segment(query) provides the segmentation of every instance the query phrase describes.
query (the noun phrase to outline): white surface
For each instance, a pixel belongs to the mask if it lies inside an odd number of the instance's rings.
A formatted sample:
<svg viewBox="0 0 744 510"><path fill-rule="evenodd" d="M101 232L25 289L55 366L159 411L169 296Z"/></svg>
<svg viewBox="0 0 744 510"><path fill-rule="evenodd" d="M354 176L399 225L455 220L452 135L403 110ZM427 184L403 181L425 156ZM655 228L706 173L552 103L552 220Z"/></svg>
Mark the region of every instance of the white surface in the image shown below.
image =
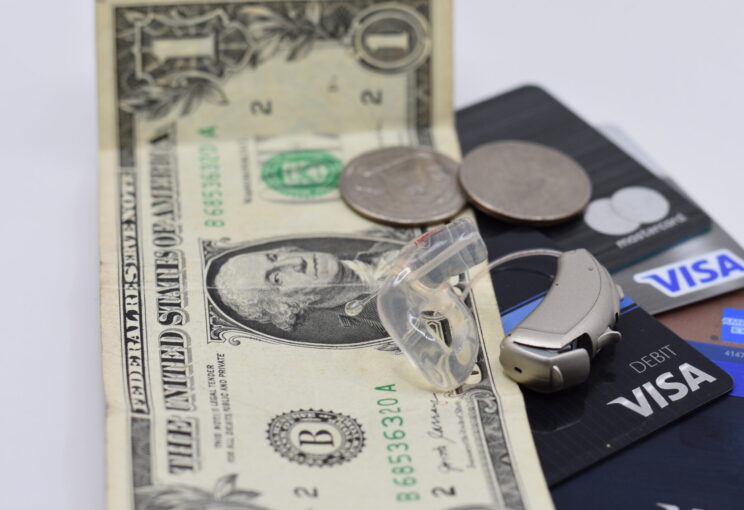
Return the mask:
<svg viewBox="0 0 744 510"><path fill-rule="evenodd" d="M0 201L1 265L3 278L0 366L0 436L4 440L0 457L0 508L99 510L104 507L103 402L99 363L97 259L97 188L93 2L39 0L9 3L4 10L0 58L0 159L3 187ZM744 238L740 195L744 187L744 170L741 155L741 120L744 116L744 29L744 1L658 0L647 2L456 0L456 64L457 106L464 106L527 82L542 85L592 123L610 122L619 126L741 242Z"/></svg>

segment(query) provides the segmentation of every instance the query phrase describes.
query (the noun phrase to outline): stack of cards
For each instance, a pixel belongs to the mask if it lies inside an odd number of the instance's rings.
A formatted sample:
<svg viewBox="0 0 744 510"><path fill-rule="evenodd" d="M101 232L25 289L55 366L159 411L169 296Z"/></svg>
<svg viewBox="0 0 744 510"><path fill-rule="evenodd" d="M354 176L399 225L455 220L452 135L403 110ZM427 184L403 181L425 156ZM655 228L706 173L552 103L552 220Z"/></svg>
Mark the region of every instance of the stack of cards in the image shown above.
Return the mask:
<svg viewBox="0 0 744 510"><path fill-rule="evenodd" d="M510 225L479 213L478 221L492 258L524 248L589 249L612 273L625 292L618 329L623 333L623 341L599 354L593 363L590 379L578 388L547 396L524 390L530 422L543 469L558 508L610 508L717 509L738 508L744 493L744 442L737 432L744 405L744 289L744 250L673 182L650 171L627 152L640 153L626 140L619 146L585 122L543 90L530 85L458 111L457 124L464 154L484 143L503 140L523 140L544 144L571 156L585 168L593 184L593 197L583 215L565 224L536 230ZM555 268L555 260L545 256L514 261L491 274L506 332L537 306L549 287Z"/></svg>

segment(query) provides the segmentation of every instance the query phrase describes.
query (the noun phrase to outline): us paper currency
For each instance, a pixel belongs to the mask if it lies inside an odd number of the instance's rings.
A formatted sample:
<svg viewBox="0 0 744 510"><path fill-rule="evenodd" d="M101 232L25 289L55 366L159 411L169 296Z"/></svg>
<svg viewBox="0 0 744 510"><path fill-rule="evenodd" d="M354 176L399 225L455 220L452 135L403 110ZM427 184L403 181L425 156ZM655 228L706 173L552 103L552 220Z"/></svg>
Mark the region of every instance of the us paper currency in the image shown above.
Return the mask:
<svg viewBox="0 0 744 510"><path fill-rule="evenodd" d="M386 145L426 144L457 158L459 152L451 121L451 4L445 0L343 1L132 2L100 1L97 6L100 133L103 362L108 406L108 504L110 509L165 510L223 509L448 508L551 508L519 392L497 366L501 327L490 283L483 278L471 300L485 351L466 387L448 394L430 392L404 357L397 352L380 323L371 296L400 247L421 231L383 229L354 214L338 199L337 182L343 164L361 152ZM365 305L358 315L345 314L347 302ZM432 317L431 325L447 335L447 324Z"/></svg>

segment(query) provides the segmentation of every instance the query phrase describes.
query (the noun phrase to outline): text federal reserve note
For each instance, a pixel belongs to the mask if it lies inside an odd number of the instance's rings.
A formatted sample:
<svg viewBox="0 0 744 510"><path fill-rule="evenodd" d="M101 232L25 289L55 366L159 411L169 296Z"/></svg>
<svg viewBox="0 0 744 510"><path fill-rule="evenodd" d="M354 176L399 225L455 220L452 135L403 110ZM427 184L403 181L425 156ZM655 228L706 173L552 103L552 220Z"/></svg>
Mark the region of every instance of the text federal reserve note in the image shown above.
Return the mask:
<svg viewBox="0 0 744 510"><path fill-rule="evenodd" d="M485 345L477 369L462 390L447 394L432 393L390 342L370 297L401 246L421 231L385 229L354 214L339 199L337 184L344 163L364 151L388 145L427 145L458 158L451 108L451 4L444 0L374 0L189 2L99 1L97 11L100 132L103 361L108 405L108 500L110 509L164 510L394 508L550 508L552 504L537 460L519 389L494 364L502 331L490 283L484 278L470 299ZM345 313L351 301L363 310L354 316ZM447 325L432 318L431 325L447 335Z"/></svg>

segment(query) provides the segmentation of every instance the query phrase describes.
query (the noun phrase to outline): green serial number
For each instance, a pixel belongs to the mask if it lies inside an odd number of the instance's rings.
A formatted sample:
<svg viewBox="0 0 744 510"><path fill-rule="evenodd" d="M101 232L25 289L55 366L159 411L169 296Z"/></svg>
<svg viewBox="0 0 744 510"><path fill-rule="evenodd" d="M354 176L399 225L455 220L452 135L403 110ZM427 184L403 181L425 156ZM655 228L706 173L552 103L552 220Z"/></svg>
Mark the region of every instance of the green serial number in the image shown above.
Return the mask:
<svg viewBox="0 0 744 510"><path fill-rule="evenodd" d="M221 181L219 152L217 146L213 144L205 144L198 147L199 166L201 181L201 191L202 211L207 217L204 221L204 225L208 227L224 227L224 209L222 185Z"/></svg>
<svg viewBox="0 0 744 510"><path fill-rule="evenodd" d="M418 483L414 474L413 459L409 452L410 445L405 441L406 435L404 427L404 419L400 415L401 409L398 405L398 398L384 397L377 400L378 412L381 416L380 421L383 428L382 436L386 442L387 459L392 477L392 482L396 488L396 500L399 502L416 501L420 500L420 493L413 488ZM376 391L383 391L396 392L395 384L375 387Z"/></svg>

